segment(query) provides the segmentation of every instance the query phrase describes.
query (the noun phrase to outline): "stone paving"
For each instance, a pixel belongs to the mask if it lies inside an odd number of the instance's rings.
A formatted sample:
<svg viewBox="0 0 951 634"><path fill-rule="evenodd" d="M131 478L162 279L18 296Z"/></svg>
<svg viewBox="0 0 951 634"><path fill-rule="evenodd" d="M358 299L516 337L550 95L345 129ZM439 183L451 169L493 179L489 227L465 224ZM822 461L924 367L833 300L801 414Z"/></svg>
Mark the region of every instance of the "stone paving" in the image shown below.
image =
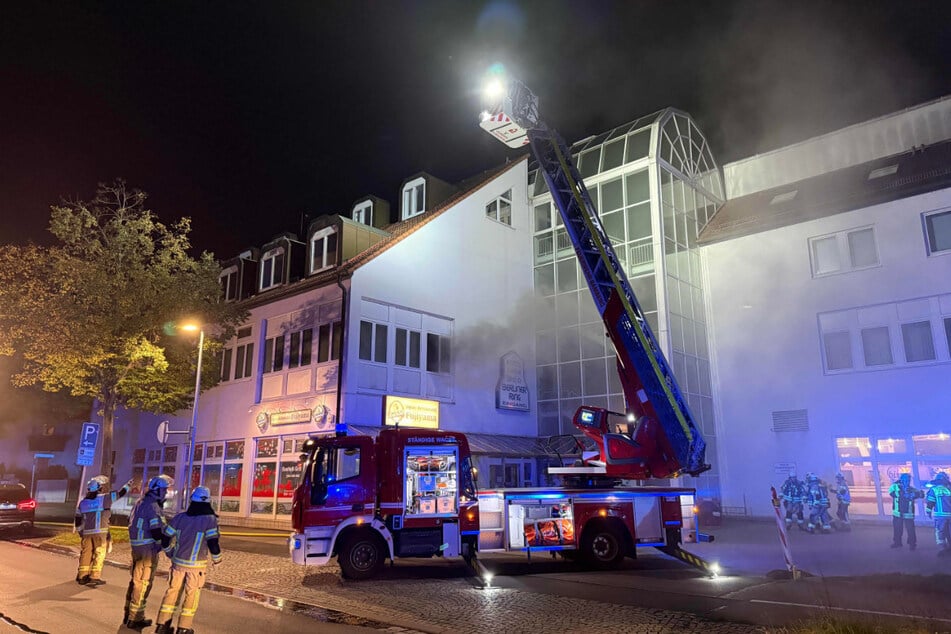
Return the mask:
<svg viewBox="0 0 951 634"><path fill-rule="evenodd" d="M459 577L459 567L433 566L436 578L410 578L402 571L393 579L353 582L342 581L338 567L332 563L319 568L305 568L294 564L287 558L225 550L225 562L210 570L208 584L273 597L272 604L282 605L281 599L340 612L390 626L376 628L394 632L481 634L486 632L531 633L546 631L577 633L672 634L686 632L700 632L732 634L762 632L763 628L749 625L706 620L692 614L552 596L511 589L483 588L470 577ZM128 544L118 544L107 559L112 564L129 566L130 554ZM160 572L168 570L168 559L161 556ZM165 584L159 580L156 584L160 590Z"/></svg>

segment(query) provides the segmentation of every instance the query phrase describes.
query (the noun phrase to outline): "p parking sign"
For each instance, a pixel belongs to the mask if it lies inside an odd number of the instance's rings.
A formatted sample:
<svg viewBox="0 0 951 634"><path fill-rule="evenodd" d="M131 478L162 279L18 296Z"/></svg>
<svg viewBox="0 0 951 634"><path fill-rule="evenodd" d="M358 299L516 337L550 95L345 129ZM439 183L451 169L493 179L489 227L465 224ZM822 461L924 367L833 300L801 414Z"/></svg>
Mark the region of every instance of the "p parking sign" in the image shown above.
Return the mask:
<svg viewBox="0 0 951 634"><path fill-rule="evenodd" d="M100 435L100 423L84 422L82 426L79 445L76 462L77 466L91 466L93 465Z"/></svg>

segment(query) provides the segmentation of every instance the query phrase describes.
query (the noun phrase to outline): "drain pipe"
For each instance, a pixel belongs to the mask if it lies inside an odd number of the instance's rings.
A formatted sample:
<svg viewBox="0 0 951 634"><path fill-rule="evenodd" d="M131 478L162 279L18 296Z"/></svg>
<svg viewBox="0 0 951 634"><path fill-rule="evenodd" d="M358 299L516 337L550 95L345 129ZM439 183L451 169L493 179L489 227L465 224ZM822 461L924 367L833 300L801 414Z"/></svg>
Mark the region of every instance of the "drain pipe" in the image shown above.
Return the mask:
<svg viewBox="0 0 951 634"><path fill-rule="evenodd" d="M336 412L335 423L341 423L341 410L343 379L346 354L346 346L348 338L348 331L347 312L349 294L346 288L342 283L342 274L338 270L336 284L340 289L342 294L341 299L341 323L342 327L341 338L340 352L338 360L338 372L336 402Z"/></svg>

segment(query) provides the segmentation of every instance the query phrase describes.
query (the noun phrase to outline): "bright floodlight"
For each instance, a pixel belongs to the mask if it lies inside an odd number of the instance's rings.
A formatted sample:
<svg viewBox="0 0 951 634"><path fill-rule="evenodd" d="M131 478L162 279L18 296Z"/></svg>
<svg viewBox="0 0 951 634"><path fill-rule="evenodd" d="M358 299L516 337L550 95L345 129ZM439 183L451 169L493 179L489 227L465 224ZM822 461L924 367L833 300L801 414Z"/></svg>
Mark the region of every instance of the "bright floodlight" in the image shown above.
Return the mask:
<svg viewBox="0 0 951 634"><path fill-rule="evenodd" d="M484 575L484 579L486 584L486 587L490 587L493 576L491 573L486 572Z"/></svg>
<svg viewBox="0 0 951 634"><path fill-rule="evenodd" d="M635 416L633 412L629 412L627 415L627 420L630 422L634 422L635 420Z"/></svg>
<svg viewBox="0 0 951 634"><path fill-rule="evenodd" d="M720 575L721 571L721 569L718 563L712 563L709 568L714 578L716 578Z"/></svg>
<svg viewBox="0 0 951 634"><path fill-rule="evenodd" d="M180 329L189 332L195 332L200 330L200 325L192 322L187 322L189 323L184 323L180 325Z"/></svg>
<svg viewBox="0 0 951 634"><path fill-rule="evenodd" d="M497 101L504 95L505 87L502 81L498 78L491 78L485 86L484 91L486 98L493 101Z"/></svg>

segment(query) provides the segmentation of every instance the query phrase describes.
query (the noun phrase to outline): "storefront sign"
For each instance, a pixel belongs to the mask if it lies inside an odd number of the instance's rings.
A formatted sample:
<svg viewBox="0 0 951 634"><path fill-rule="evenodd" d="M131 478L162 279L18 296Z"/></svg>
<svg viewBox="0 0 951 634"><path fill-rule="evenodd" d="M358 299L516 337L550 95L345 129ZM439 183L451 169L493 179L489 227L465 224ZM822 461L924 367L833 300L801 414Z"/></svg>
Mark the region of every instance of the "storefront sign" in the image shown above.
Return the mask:
<svg viewBox="0 0 951 634"><path fill-rule="evenodd" d="M385 426L401 426L439 429L439 401L399 397L388 395L384 397L384 409L383 414Z"/></svg>
<svg viewBox="0 0 951 634"><path fill-rule="evenodd" d="M496 409L520 411L529 411L529 391L524 376L524 363L516 352L512 351L502 356L500 360L500 373L496 391Z"/></svg>
<svg viewBox="0 0 951 634"><path fill-rule="evenodd" d="M269 421L272 426L301 423L305 423L310 421L312 414L312 409L301 409L286 411L273 412L269 413Z"/></svg>

